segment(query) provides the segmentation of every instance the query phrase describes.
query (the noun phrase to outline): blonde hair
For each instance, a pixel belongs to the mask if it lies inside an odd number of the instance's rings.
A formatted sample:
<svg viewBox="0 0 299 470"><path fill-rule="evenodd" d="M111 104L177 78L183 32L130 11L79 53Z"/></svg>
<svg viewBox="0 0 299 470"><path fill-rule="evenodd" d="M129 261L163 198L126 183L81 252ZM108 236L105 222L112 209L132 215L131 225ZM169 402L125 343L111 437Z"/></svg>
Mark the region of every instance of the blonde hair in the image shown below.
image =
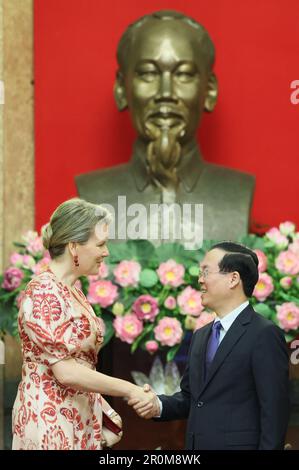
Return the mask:
<svg viewBox="0 0 299 470"><path fill-rule="evenodd" d="M49 223L43 226L42 231L42 239L44 247L49 250L50 255L52 259L56 258L64 253L66 245L70 242L76 242L80 244L85 244L91 236L93 231L98 223L107 224L111 223L111 215L107 209L100 205L93 204L78 198L74 198L64 202L58 206L52 215Z"/></svg>

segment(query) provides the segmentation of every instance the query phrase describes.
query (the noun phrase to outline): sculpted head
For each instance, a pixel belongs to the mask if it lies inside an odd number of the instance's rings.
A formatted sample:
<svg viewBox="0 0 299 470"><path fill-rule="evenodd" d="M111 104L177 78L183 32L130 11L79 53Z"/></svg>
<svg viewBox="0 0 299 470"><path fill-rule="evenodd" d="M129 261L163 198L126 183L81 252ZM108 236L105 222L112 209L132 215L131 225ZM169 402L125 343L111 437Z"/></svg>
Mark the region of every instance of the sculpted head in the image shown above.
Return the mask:
<svg viewBox="0 0 299 470"><path fill-rule="evenodd" d="M119 42L117 54L119 68L114 90L115 97L119 111L129 108L133 123L140 139L148 144L147 160L156 177L164 175L175 178L175 169L181 157L181 148L194 137L204 111L212 112L216 103L217 95L217 81L212 71L214 60L214 46L206 30L192 19L174 11L161 11L143 17L128 27Z"/></svg>

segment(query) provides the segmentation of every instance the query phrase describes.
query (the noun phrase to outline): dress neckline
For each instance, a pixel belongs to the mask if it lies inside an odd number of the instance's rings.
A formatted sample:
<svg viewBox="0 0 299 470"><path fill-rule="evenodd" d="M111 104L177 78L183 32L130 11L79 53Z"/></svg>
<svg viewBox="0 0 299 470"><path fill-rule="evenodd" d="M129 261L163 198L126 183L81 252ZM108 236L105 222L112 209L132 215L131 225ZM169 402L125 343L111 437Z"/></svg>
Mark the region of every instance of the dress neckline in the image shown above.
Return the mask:
<svg viewBox="0 0 299 470"><path fill-rule="evenodd" d="M58 284L59 284L64 288L66 288L70 295L86 310L87 310L90 315L91 313L91 309L94 314L94 312L86 297L82 291L80 290L74 285L75 291L76 289L76 295L74 291L74 290L60 280L54 272L48 267L46 271L44 272L48 272L54 277ZM80 292L83 296L83 300L82 298L79 293Z"/></svg>

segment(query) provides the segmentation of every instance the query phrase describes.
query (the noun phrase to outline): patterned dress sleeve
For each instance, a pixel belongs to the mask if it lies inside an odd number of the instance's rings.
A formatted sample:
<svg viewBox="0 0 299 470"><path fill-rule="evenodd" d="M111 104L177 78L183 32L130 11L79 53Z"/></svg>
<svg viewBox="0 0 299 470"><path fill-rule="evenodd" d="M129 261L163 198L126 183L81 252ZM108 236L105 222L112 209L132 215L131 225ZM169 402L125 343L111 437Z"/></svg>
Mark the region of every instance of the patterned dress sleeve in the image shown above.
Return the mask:
<svg viewBox="0 0 299 470"><path fill-rule="evenodd" d="M21 308L20 317L20 328L24 354L26 361L26 351L29 352L30 359L46 365L52 365L61 360L76 354L76 352L80 347L80 340L76 334L73 315L72 314L73 310L69 294L66 289L62 285L57 283L50 277L45 274L38 279L30 282L27 287Z"/></svg>

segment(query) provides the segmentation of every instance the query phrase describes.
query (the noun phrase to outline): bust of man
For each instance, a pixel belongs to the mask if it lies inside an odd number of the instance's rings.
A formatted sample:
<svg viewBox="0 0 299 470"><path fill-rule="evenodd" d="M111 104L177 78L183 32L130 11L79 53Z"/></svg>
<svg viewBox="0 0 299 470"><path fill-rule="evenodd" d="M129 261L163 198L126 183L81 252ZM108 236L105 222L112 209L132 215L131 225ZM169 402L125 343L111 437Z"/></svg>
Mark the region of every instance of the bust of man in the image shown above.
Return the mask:
<svg viewBox="0 0 299 470"><path fill-rule="evenodd" d="M132 159L129 163L81 175L75 178L80 197L92 202L105 204L114 210L117 224L115 238L119 240L130 238L146 238L159 243L164 240L185 241L181 229L188 225L186 240L191 232L197 235L196 243L201 239L234 239L248 232L248 222L254 186L253 176L204 161L195 138L196 132L204 112L212 112L216 103L218 91L216 78L213 72L214 56L214 46L206 30L193 19L174 11L159 11L141 18L127 28L119 42L117 56L119 66L114 91L117 106L120 111L129 110L138 136L133 149ZM176 207L176 214L167 225L169 230L164 231L165 221L165 212L161 211L161 207ZM203 211L195 217L195 208ZM129 234L123 227L129 228Z"/></svg>

